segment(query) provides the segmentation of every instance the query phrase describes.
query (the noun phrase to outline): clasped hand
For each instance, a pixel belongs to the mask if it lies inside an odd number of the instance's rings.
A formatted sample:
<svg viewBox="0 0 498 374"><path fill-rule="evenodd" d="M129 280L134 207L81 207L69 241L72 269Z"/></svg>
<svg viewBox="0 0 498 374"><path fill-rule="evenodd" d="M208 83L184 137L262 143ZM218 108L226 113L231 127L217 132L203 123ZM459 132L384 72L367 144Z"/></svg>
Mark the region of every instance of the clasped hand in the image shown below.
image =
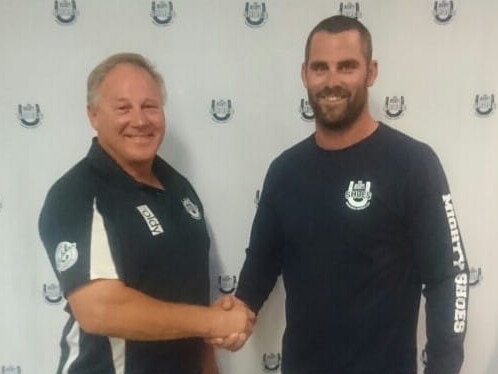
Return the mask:
<svg viewBox="0 0 498 374"><path fill-rule="evenodd" d="M235 351L239 350L245 343L252 333L256 319L255 313L249 309L242 300L230 295L221 297L210 306L218 312L219 319L216 327L213 331L213 336L205 339L207 343L219 348Z"/></svg>

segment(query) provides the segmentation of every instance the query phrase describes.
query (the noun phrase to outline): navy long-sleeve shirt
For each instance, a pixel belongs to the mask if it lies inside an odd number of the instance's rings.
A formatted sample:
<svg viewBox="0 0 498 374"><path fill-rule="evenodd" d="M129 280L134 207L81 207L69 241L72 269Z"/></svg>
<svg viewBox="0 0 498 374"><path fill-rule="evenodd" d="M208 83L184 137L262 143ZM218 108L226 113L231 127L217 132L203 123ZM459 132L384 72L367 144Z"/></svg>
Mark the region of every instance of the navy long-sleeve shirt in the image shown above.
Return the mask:
<svg viewBox="0 0 498 374"><path fill-rule="evenodd" d="M426 374L457 374L462 364L468 297L468 269L453 204L444 172L436 155L430 147L380 123L378 129L364 140L343 150L327 151L318 147L311 136L283 153L271 165L266 176L236 294L257 312L270 293L278 276L282 273L286 294L286 327L283 339L282 372L286 374L388 374L417 374L417 324L421 291L426 296L427 358Z"/></svg>

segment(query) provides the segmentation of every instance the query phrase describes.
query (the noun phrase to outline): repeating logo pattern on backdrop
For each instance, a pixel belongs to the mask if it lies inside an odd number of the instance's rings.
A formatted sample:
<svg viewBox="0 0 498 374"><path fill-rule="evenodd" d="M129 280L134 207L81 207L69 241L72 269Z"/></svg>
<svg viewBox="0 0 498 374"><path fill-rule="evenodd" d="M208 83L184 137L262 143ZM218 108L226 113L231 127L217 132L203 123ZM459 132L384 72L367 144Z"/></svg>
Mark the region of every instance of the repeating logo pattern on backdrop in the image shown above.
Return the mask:
<svg viewBox="0 0 498 374"><path fill-rule="evenodd" d="M469 272L469 283L468 281L469 286L476 286L480 284L483 278L482 271L481 267L470 267Z"/></svg>
<svg viewBox="0 0 498 374"><path fill-rule="evenodd" d="M58 283L48 283L43 284L43 297L45 301L49 304L54 305L60 304L64 299L62 291Z"/></svg>
<svg viewBox="0 0 498 374"><path fill-rule="evenodd" d="M447 24L451 22L456 13L454 3L453 1L443 0L435 0L433 7L433 16L435 21L439 24Z"/></svg>
<svg viewBox="0 0 498 374"><path fill-rule="evenodd" d="M223 274L218 276L218 289L221 293L226 294L230 294L234 292L237 286L237 277L234 275Z"/></svg>
<svg viewBox="0 0 498 374"><path fill-rule="evenodd" d="M221 99L215 100L214 98L211 102L210 113L212 118L215 122L222 123L228 122L232 118L234 111L232 104L232 102L229 98L228 100Z"/></svg>
<svg viewBox="0 0 498 374"><path fill-rule="evenodd" d="M76 0L54 0L54 10L53 12L56 22L62 25L69 25L73 24L76 20L79 14L76 4Z"/></svg>
<svg viewBox="0 0 498 374"><path fill-rule="evenodd" d="M39 104L33 104L29 103L25 105L19 104L18 107L18 111L17 116L22 126L28 128L34 128L40 125L43 117Z"/></svg>
<svg viewBox="0 0 498 374"><path fill-rule="evenodd" d="M263 363L264 371L268 372L272 372L276 371L280 368L281 362L281 354L279 353L264 353L263 356Z"/></svg>
<svg viewBox="0 0 498 374"><path fill-rule="evenodd" d="M474 102L474 109L477 116L482 117L488 117L493 113L496 108L496 106L494 94L489 95L487 94L483 94L481 95L476 95Z"/></svg>
<svg viewBox="0 0 498 374"><path fill-rule="evenodd" d="M384 106L384 113L388 119L397 119L401 117L404 113L406 111L406 107L405 100L404 96L386 96Z"/></svg>
<svg viewBox="0 0 498 374"><path fill-rule="evenodd" d="M339 6L339 14L349 17L357 19L361 18L360 4L357 2L341 2Z"/></svg>
<svg viewBox="0 0 498 374"><path fill-rule="evenodd" d="M253 200L255 205L257 206L259 204L261 192L258 188L258 190L256 190L254 200Z"/></svg>
<svg viewBox="0 0 498 374"><path fill-rule="evenodd" d="M166 1L160 0L162 1L152 1L151 8L151 17L154 23L159 26L166 26L170 25L173 21L176 15L173 5L173 1Z"/></svg>
<svg viewBox="0 0 498 374"><path fill-rule="evenodd" d="M17 366L9 365L8 366L2 365L1 370L1 374L20 374L22 373L21 368L21 366Z"/></svg>
<svg viewBox="0 0 498 374"><path fill-rule="evenodd" d="M300 102L299 111L303 120L309 122L313 121L315 117L313 110L310 105L308 100L303 98L302 98Z"/></svg>
<svg viewBox="0 0 498 374"><path fill-rule="evenodd" d="M265 2L252 1L254 2L246 2L244 11L243 15L245 20L246 25L253 28L261 27L266 21L268 17L268 13L267 11Z"/></svg>

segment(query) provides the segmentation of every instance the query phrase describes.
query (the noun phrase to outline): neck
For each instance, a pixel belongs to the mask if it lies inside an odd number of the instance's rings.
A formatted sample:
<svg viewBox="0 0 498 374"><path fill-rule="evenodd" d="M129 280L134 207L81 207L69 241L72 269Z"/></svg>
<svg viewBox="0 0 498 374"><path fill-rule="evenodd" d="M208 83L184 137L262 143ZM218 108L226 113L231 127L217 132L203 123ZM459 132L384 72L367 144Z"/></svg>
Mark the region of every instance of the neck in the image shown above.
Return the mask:
<svg viewBox="0 0 498 374"><path fill-rule="evenodd" d="M373 119L369 114L368 114L356 120L350 127L336 130L326 128L316 123L315 141L319 147L325 150L339 150L347 148L361 141L371 135L378 127L378 122Z"/></svg>

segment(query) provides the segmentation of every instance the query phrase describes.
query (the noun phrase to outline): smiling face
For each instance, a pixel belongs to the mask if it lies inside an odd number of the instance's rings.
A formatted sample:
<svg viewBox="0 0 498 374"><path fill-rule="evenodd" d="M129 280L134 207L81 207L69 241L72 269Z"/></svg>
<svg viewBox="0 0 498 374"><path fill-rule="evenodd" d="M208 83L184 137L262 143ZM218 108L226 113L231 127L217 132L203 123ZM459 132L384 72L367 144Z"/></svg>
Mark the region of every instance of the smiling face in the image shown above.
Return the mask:
<svg viewBox="0 0 498 374"><path fill-rule="evenodd" d="M311 40L308 59L303 65L301 73L303 82L308 92L309 103L314 112L317 127L328 130L341 131L350 128L362 118L367 112L368 88L374 83L377 73L377 66L375 61L367 60L359 33L356 29L337 33L331 33L324 31L320 31L314 34Z"/></svg>
<svg viewBox="0 0 498 374"><path fill-rule="evenodd" d="M148 72L131 64L123 63L115 66L106 76L99 87L96 97L95 103L88 107L88 115L91 123L97 133L98 142L109 155L128 173L145 168L151 168L153 160L164 136L165 130L165 118L163 108L163 95L159 85Z"/></svg>

